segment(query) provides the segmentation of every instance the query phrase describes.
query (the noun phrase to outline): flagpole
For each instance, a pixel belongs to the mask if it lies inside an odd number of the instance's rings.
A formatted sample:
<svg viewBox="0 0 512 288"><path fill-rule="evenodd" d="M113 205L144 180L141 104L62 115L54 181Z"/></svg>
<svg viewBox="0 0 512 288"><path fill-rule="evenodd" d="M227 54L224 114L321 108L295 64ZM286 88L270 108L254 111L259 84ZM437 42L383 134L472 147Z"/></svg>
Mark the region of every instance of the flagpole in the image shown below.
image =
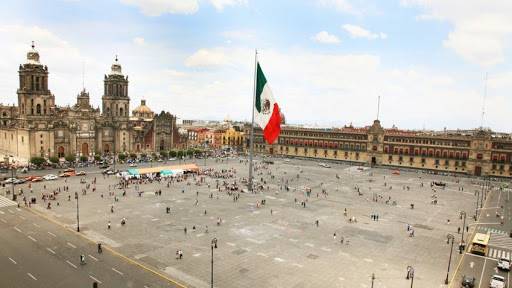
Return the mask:
<svg viewBox="0 0 512 288"><path fill-rule="evenodd" d="M254 113L256 94L257 69L258 62L257 61L257 50L255 50L255 63L254 76L253 95L253 99L251 107L252 115L251 127L250 136L250 144L249 165L249 180L248 189L252 194L253 190L253 164L254 142Z"/></svg>

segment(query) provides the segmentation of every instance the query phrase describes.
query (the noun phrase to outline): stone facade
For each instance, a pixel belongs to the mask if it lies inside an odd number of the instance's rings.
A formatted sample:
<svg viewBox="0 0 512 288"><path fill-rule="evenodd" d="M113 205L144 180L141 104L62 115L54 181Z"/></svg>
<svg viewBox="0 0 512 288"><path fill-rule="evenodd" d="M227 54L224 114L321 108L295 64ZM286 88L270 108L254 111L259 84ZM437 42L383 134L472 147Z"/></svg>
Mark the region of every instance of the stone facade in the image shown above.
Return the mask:
<svg viewBox="0 0 512 288"><path fill-rule="evenodd" d="M372 126L360 128L346 127L338 129L312 129L297 127L283 126L279 137L275 144L269 145L264 141L261 129L255 128L254 148L256 153L313 158L321 160L336 160L352 162L356 164L385 166L401 168L410 168L430 170L435 172L457 173L478 176L512 177L512 138L507 134L501 134L481 129L466 131L457 131L427 132L400 130L395 128L385 130L381 125L379 120L375 120ZM248 124L245 129L248 136L250 129ZM246 141L246 150L250 141Z"/></svg>
<svg viewBox="0 0 512 288"><path fill-rule="evenodd" d="M60 107L55 105L55 97L48 88L49 69L39 62L39 53L33 48L27 54L27 62L19 66L18 106L10 106L0 105L0 155L16 157L21 160L27 160L34 156L50 157L54 156L63 157L67 155L85 156L89 157L98 154L104 154L142 152L157 152L171 149L179 140L176 125L176 117L168 112L162 112L156 115L143 103L133 111L132 117L129 116L130 102L128 87L128 76L122 75L122 68L116 56L109 74L104 76L104 92L102 98L102 109L91 107L89 94L84 90L78 94L76 104L71 107Z"/></svg>

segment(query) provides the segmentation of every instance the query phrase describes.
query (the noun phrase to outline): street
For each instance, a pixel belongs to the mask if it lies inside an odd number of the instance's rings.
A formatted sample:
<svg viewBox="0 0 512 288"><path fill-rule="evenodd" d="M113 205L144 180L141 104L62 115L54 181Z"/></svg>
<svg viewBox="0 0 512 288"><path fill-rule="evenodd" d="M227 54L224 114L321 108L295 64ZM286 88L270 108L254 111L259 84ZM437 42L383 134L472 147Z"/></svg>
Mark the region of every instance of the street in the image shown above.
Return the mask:
<svg viewBox="0 0 512 288"><path fill-rule="evenodd" d="M14 206L0 207L0 269L2 273L0 280L0 287L46 287L50 288L67 287L92 287L92 283L96 281L100 287L181 287L170 282L129 262L110 252L109 249L103 248L103 253L98 253L96 244L25 209ZM86 255L86 264L81 266L79 258L81 254ZM4 198L2 202L6 206Z"/></svg>
<svg viewBox="0 0 512 288"><path fill-rule="evenodd" d="M449 287L459 287L463 276L464 275L475 277L477 282L475 287L489 287L491 277L496 274L504 277L506 282L506 287L510 287L510 272L508 272L497 269L497 265L498 259L502 258L511 259L512 249L512 238L508 235L512 228L511 218L512 216L509 201L509 189L502 190L498 189L489 189L487 200L485 200L483 208L479 210L479 219L478 223L474 223L476 228L475 233L490 233L489 250L486 256L474 255L466 251L452 283ZM467 236L467 243L471 243L474 233ZM504 221L502 226L500 218L495 214L503 215Z"/></svg>

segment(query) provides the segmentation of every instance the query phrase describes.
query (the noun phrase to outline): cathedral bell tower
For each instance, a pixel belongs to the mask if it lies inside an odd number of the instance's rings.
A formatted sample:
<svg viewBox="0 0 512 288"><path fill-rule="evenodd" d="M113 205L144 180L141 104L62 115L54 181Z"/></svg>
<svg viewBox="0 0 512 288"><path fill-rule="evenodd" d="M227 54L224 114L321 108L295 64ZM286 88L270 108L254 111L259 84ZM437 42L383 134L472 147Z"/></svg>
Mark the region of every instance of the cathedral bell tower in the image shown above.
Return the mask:
<svg viewBox="0 0 512 288"><path fill-rule="evenodd" d="M104 93L102 99L102 115L108 118L114 118L117 120L128 120L129 114L129 102L130 100L128 96L128 76L125 77L122 73L122 68L116 55L115 61L112 65L110 74L104 76Z"/></svg>
<svg viewBox="0 0 512 288"><path fill-rule="evenodd" d="M32 49L27 54L27 61L19 66L19 89L17 90L18 98L18 105L19 113L22 118L31 118L35 119L49 117L53 112L55 102L55 98L48 88L48 69L46 65L43 66L39 61L39 54L35 49L34 41L32 44Z"/></svg>

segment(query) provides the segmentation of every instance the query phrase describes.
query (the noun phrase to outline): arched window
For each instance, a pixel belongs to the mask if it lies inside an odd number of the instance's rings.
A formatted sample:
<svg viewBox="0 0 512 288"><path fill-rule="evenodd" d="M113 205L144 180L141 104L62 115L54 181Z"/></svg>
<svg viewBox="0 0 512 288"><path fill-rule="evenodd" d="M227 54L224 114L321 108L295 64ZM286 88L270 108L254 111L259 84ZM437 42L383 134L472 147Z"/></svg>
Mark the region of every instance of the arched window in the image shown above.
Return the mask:
<svg viewBox="0 0 512 288"><path fill-rule="evenodd" d="M36 113L37 115L41 115L41 106L42 105L38 104L36 106Z"/></svg>
<svg viewBox="0 0 512 288"><path fill-rule="evenodd" d="M119 110L119 114L120 116L124 116L124 112L122 106Z"/></svg>

